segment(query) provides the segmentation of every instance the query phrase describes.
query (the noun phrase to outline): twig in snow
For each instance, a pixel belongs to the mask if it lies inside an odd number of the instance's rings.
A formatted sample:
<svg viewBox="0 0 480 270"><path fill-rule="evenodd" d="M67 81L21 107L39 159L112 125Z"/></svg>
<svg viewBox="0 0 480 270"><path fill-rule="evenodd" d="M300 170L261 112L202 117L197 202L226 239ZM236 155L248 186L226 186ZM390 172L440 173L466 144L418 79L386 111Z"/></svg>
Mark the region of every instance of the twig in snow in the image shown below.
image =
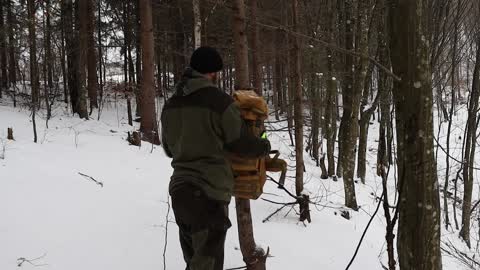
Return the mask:
<svg viewBox="0 0 480 270"><path fill-rule="evenodd" d="M229 268L225 270L234 270L247 269L247 266L240 266L242 267Z"/></svg>
<svg viewBox="0 0 480 270"><path fill-rule="evenodd" d="M290 204L285 204L279 208L267 217L261 221L263 222L261 223L264 223L268 221L269 221L269 219L279 212L284 208Z"/></svg>
<svg viewBox="0 0 480 270"><path fill-rule="evenodd" d="M382 200L384 196L384 192L383 191L379 201L377 205L377 207L374 213L367 224L363 232L359 242L353 255L349 263L345 269L346 270L348 270L352 264L356 257L358 253L359 249L368 230L370 225L377 213L383 200Z"/></svg>
<svg viewBox="0 0 480 270"><path fill-rule="evenodd" d="M166 270L166 253L168 241L168 225L170 221L169 220L169 215L171 206L170 205L169 197L167 195L167 202L166 202L168 207L167 210L166 218L165 231L165 235L164 239L165 239L164 243L163 258L163 269Z"/></svg>
<svg viewBox="0 0 480 270"><path fill-rule="evenodd" d="M42 259L46 256L46 253L41 256L33 259L29 259L22 257L18 258L17 261L17 266L20 267L26 262L32 265L33 266L37 267L49 265L47 264L39 264L33 263L36 261Z"/></svg>
<svg viewBox="0 0 480 270"><path fill-rule="evenodd" d="M90 180L91 180L102 187L103 189L103 182L98 181L94 178L88 175L78 172L78 174Z"/></svg>

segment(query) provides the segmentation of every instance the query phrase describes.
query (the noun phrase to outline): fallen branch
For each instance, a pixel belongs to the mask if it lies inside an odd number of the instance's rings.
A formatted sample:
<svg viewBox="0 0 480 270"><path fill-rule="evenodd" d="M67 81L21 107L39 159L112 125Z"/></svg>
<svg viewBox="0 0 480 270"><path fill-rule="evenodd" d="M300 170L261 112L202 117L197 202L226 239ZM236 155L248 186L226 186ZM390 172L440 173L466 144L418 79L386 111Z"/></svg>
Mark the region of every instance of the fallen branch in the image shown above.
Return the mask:
<svg viewBox="0 0 480 270"><path fill-rule="evenodd" d="M27 259L23 257L18 258L17 261L17 266L20 267L26 262L33 266L38 267L45 266L49 264L39 264L33 263L36 261L42 259L46 256L46 253L41 256L33 259Z"/></svg>
<svg viewBox="0 0 480 270"><path fill-rule="evenodd" d="M99 181L98 181L94 178L88 175L78 172L78 174L94 182L98 185L100 185L103 189L103 183Z"/></svg>
<svg viewBox="0 0 480 270"><path fill-rule="evenodd" d="M279 208L271 214L261 221L263 222L261 223L265 223L265 222L269 221L269 219L279 212L284 208L290 204L285 204Z"/></svg>

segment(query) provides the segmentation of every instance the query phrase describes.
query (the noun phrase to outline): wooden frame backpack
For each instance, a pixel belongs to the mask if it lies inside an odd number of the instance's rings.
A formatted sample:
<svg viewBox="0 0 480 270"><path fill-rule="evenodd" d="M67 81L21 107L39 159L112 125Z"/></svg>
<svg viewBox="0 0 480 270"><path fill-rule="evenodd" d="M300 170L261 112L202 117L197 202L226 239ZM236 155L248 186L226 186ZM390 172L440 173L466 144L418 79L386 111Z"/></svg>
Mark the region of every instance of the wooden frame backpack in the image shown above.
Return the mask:
<svg viewBox="0 0 480 270"><path fill-rule="evenodd" d="M241 157L234 154L229 155L235 179L234 186L234 196L238 198L251 199L257 199L263 192L263 187L266 181L266 170L271 171L282 172L280 183L284 182L287 166L287 164L284 160L278 159L278 151L274 151L276 154L273 159L268 156L261 158L254 158L256 159ZM255 136L260 137L262 132L265 130L264 126L264 122L268 117L268 106L264 99L251 90L240 90L233 93L233 97L236 105L240 110L241 116L247 125L249 132Z"/></svg>

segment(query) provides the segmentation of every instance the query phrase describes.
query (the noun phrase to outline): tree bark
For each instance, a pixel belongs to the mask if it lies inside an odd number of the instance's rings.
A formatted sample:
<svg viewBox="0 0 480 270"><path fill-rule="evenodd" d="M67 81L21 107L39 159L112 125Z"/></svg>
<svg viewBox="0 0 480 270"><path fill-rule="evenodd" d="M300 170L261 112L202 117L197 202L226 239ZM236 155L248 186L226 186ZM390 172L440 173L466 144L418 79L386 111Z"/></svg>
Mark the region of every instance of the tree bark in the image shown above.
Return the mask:
<svg viewBox="0 0 480 270"><path fill-rule="evenodd" d="M334 77L333 51L329 48L326 49L327 57L326 90L325 126L327 145L328 176L332 178L335 174L335 160L334 156L337 131L337 117L336 110L337 102L336 104L337 88L336 81ZM336 11L333 0L328 0L328 7L327 24L328 34L328 39L330 43L334 42L335 13Z"/></svg>
<svg viewBox="0 0 480 270"><path fill-rule="evenodd" d="M140 0L135 0L133 4L135 13L135 20L133 26L136 33L135 37L136 39L135 46L136 58L135 64L136 74L135 72L136 78L136 86L134 90L136 98L136 106L135 115L141 117L141 113L142 109L141 107L143 103L142 98L143 93L140 92L142 85L143 73L142 66L143 68L142 60L143 60L141 56L143 55L142 50L141 37L142 39L143 33L141 27L141 17L140 4ZM152 54L154 54L154 50L152 47ZM151 30L153 34L153 26ZM152 20L152 26L153 24L153 18ZM152 7L149 8L152 10Z"/></svg>
<svg viewBox="0 0 480 270"><path fill-rule="evenodd" d="M98 89L97 66L97 59L96 55L94 33L95 27L94 0L84 0L88 2L87 3L87 18L86 16L87 24L87 54L88 84L88 95L90 103L90 111L94 108L98 108L97 89Z"/></svg>
<svg viewBox="0 0 480 270"><path fill-rule="evenodd" d="M142 65L141 103L141 124L140 129L143 139L157 145L160 144L156 111L154 75L154 43L152 17L152 4L151 0L140 0L141 37Z"/></svg>
<svg viewBox="0 0 480 270"><path fill-rule="evenodd" d="M281 118L279 116L282 109L282 76L281 72L282 66L279 50L280 50L279 46L281 43L281 31L276 29L275 34L275 43L272 43L272 50L274 53L274 61L273 96L273 101L274 103L275 117L277 121Z"/></svg>
<svg viewBox="0 0 480 270"><path fill-rule="evenodd" d="M345 81L344 91L342 95L343 99L343 112L340 130L341 150L339 154L343 179L345 194L345 205L355 210L358 209L355 192L354 178L355 160L355 151L358 135L358 118L361 92L363 88L362 74L365 70L365 65L366 59L359 59L356 64L352 55L346 56L345 69L347 73ZM353 5L352 0L345 0L346 34L346 46L347 50L353 50L354 35L353 31L354 27L353 17L351 13L353 9ZM361 2L359 9L360 12L358 17L360 26L357 32L360 42L358 50L365 56L368 51L366 36L364 30L366 19L366 13L365 3ZM352 68L355 64L355 70ZM339 171L337 166L337 174Z"/></svg>
<svg viewBox="0 0 480 270"><path fill-rule="evenodd" d="M99 108L100 108L98 116L98 121L100 118L100 112L103 100L104 93L103 86L103 66L104 68L103 61L103 50L102 45L103 47L102 38L102 22L101 17L102 19L101 6L101 1L99 0L97 4L98 17L97 30L98 47L99 69L99 103L100 101Z"/></svg>
<svg viewBox="0 0 480 270"><path fill-rule="evenodd" d="M310 101L311 129L311 136L312 140L311 147L311 157L316 161L316 166L320 166L320 157L319 152L320 144L319 139L320 123L321 111L320 90L317 84L315 68L314 56L312 54L310 64L310 75L308 81L308 85L310 96L309 95Z"/></svg>
<svg viewBox="0 0 480 270"><path fill-rule="evenodd" d="M235 84L234 88L237 90L244 88L249 88L249 78L248 51L248 44L246 32L246 24L245 5L244 0L235 0L233 7L233 37L235 44L235 48L234 52L235 58Z"/></svg>
<svg viewBox="0 0 480 270"><path fill-rule="evenodd" d="M474 158L476 142L477 121L477 114L479 105L480 91L480 32L477 35L477 45L476 60L473 74L472 89L468 109L468 113L466 133L466 139L464 151L464 156L463 160L465 163L463 167L464 193L462 211L462 224L460 232L460 236L467 244L470 248L470 228L472 197L474 179L473 174Z"/></svg>
<svg viewBox="0 0 480 270"><path fill-rule="evenodd" d="M2 96L2 89L5 90L7 89L9 84L8 80L7 65L7 48L6 33L7 33L6 29L7 27L5 23L3 13L4 15L4 9L5 5L6 4L2 3L8 0L2 0L2 2L0 2L0 66L1 74L0 79L1 77L0 84L0 99Z"/></svg>
<svg viewBox="0 0 480 270"><path fill-rule="evenodd" d="M88 9L87 0L81 0L76 3L78 10L78 15L77 20L79 23L79 58L78 62L79 82L77 106L77 112L80 118L88 119L87 94L86 75L88 40L88 13L87 9Z"/></svg>
<svg viewBox="0 0 480 270"><path fill-rule="evenodd" d="M46 39L45 43L46 47L45 49L46 53L47 69L47 85L51 92L52 89L53 91L53 67L54 61L52 57L52 45L51 38L52 34L51 17L50 15L51 11L51 4L50 0L45 0L45 6L46 26L45 39Z"/></svg>
<svg viewBox="0 0 480 270"><path fill-rule="evenodd" d="M73 4L72 0L65 0L65 10L63 14L64 18L64 29L66 44L67 63L68 85L70 97L70 101L72 108L73 114L78 113L79 87L79 52L78 31L74 27Z"/></svg>
<svg viewBox="0 0 480 270"><path fill-rule="evenodd" d="M374 114L378 104L378 92L376 97L374 101L369 100L369 95L372 90L370 84L372 77L373 69L373 65L374 64L370 63L365 80L366 80L364 87L363 95L361 104L359 125L360 129L357 158L357 178L360 178L363 184L365 184L366 170L366 164L367 158L366 158L368 138L368 133L370 124L370 120ZM370 101L371 102L370 107L366 108L368 107Z"/></svg>
<svg viewBox="0 0 480 270"><path fill-rule="evenodd" d="M173 12L172 17L172 21L174 25L175 32L174 37L175 46L173 48L173 56L174 82L177 82L182 78L183 70L187 63L186 60L186 39L185 34L186 32L183 25L184 17L182 8L181 4L181 0L175 0L174 8L175 12Z"/></svg>
<svg viewBox="0 0 480 270"><path fill-rule="evenodd" d="M254 237L253 228L250 205L250 201L246 199L235 198L236 206L239 239L241 251L248 270L266 270L266 258L265 251L256 245ZM235 74L236 78L235 83L235 89L246 89L249 87L248 70L248 47L247 37L245 34L246 27L245 22L245 5L244 0L235 0L233 7L233 32L235 56Z"/></svg>
<svg viewBox="0 0 480 270"><path fill-rule="evenodd" d="M433 137L432 88L430 61L431 48L428 43L427 27L431 24L428 14L428 0L412 0L400 1L391 2L389 15L391 60L394 73L401 78L401 81L395 81L393 93L396 112L396 122L398 154L399 204L399 217L397 246L400 269L418 270L422 269L441 270L442 266L440 244L440 208L438 182L434 157Z"/></svg>
<svg viewBox="0 0 480 270"><path fill-rule="evenodd" d="M252 53L252 64L251 62L253 85L254 89L259 96L263 96L263 78L262 65L260 61L260 51L259 28L257 24L257 0L249 0L250 7L251 27L251 47L250 49Z"/></svg>
<svg viewBox="0 0 480 270"><path fill-rule="evenodd" d="M37 59L36 52L37 54L36 41L36 21L35 16L36 12L34 0L28 0L27 4L28 16L29 42L30 48L29 52L30 56L30 78L32 98L31 102L32 114L32 119L34 138L34 142L37 143L36 119L35 119L39 98L39 91L38 70Z"/></svg>
<svg viewBox="0 0 480 270"><path fill-rule="evenodd" d="M292 81L289 86L294 94L294 102L295 148L296 172L295 178L296 194L298 197L303 198L299 201L300 211L300 221L311 220L310 218L308 196L304 192L304 171L303 146L303 93L301 76L300 47L298 37L291 35L291 59L292 63L291 74ZM299 28L298 23L298 0L292 0L292 21L293 31L297 32Z"/></svg>
<svg viewBox="0 0 480 270"><path fill-rule="evenodd" d="M44 44L44 84L45 100L47 112L47 128L48 126L48 121L51 117L51 105L53 105L54 99L50 100L51 99L50 95L53 90L53 64L51 42L51 32L50 11L51 7L50 0L44 0L44 29L45 33Z"/></svg>
<svg viewBox="0 0 480 270"><path fill-rule="evenodd" d="M201 46L201 42L202 38L201 34L202 32L202 24L200 8L200 0L192 0L193 11L194 25L194 47L195 49Z"/></svg>
<svg viewBox="0 0 480 270"><path fill-rule="evenodd" d="M14 37L14 17L12 0L6 0L7 4L6 9L7 7L7 24L8 40L9 62L9 68L8 72L9 76L9 81L10 85L15 85L16 83L17 78L16 73L16 61L15 46L16 48L15 42L16 44Z"/></svg>
<svg viewBox="0 0 480 270"><path fill-rule="evenodd" d="M66 35L65 31L67 26L66 27L66 22L65 18L66 8L65 2L66 1L62 0L60 4L60 8L62 13L60 20L62 26L60 32L61 47L60 50L60 62L62 73L63 88L64 96L64 103L68 105L69 100L68 99L69 94L68 93L68 79L66 63Z"/></svg>

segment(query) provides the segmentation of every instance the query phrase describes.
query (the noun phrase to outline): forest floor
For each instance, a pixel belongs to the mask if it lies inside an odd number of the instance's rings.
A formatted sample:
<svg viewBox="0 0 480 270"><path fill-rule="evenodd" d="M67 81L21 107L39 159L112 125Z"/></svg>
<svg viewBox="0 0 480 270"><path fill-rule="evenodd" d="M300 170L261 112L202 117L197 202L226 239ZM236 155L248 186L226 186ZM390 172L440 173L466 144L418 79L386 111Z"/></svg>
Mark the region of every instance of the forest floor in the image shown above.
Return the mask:
<svg viewBox="0 0 480 270"><path fill-rule="evenodd" d="M47 129L43 111L37 119L39 142L34 144L30 113L27 109L15 108L3 101L0 106L0 269L9 270L18 268L55 270L132 270L185 269L178 239L178 231L169 207L168 185L171 172L170 161L159 147L144 142L141 147L130 146L126 141L127 132L134 129L127 124L125 106L108 103L99 121L95 120L85 121L72 116L64 107L57 107ZM306 153L305 187L316 205L311 205L312 224L298 222L297 208L286 207L267 221L261 222L281 206L261 200L251 201L256 241L265 248L270 247L271 257L267 261L268 269L280 270L301 269L345 269L370 218L376 208L382 190L380 178L375 175L376 154L378 127L376 121L372 121L368 150L368 164L366 184L356 183L357 200L361 208L356 212L343 208L344 196L342 178L337 181L320 179L320 170ZM386 265L385 224L383 209L381 207L369 228L355 261L350 269L380 270ZM233 225L228 234L225 249L225 269L244 266L239 248L234 203L230 203L230 216ZM273 132L268 135L274 149L278 149L290 165L285 187L294 192L294 173L293 151L286 132ZM294 200L268 180L263 198L278 202L290 202ZM473 256L475 248L470 251L457 239L458 231L443 231L443 241L451 242L463 252ZM464 269L456 260L445 254L443 261L445 270ZM7 127L13 127L15 141L6 141ZM340 215L342 211L349 211L349 221ZM442 167L439 163L439 180L443 184ZM477 228L472 228L472 235L478 239ZM273 128L280 128L285 123L277 123ZM393 192L393 168L391 174ZM392 205L395 196L391 193ZM277 180L279 175L271 174Z"/></svg>

